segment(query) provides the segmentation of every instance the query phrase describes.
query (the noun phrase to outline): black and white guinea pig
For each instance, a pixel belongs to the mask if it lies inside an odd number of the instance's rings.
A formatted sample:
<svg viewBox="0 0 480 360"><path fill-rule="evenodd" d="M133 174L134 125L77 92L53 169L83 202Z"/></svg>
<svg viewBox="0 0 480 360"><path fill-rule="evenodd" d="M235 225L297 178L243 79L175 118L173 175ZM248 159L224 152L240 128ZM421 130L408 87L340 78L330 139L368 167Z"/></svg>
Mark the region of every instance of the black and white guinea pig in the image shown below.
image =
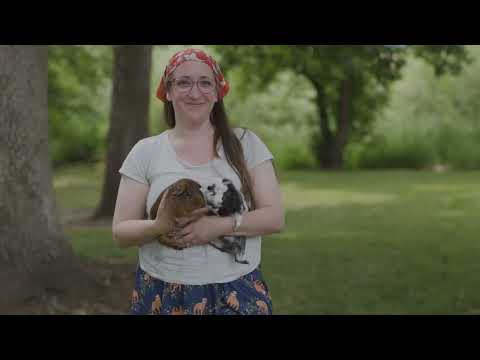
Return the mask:
<svg viewBox="0 0 480 360"><path fill-rule="evenodd" d="M214 180L207 185L201 188L206 200L207 206L211 213L222 217L231 216L235 214L241 214L247 210L247 206L244 198L241 192L237 190L231 180L223 178L219 178ZM236 263L248 264L247 260L240 260L245 256L246 240L246 236L225 236L209 243L213 246L221 251L232 254L235 258Z"/></svg>
<svg viewBox="0 0 480 360"><path fill-rule="evenodd" d="M216 215L221 216L230 216L236 213L242 213L245 211L246 207L244 198L240 191L237 190L231 180L218 178L205 187L202 186L202 192L204 193L208 208Z"/></svg>

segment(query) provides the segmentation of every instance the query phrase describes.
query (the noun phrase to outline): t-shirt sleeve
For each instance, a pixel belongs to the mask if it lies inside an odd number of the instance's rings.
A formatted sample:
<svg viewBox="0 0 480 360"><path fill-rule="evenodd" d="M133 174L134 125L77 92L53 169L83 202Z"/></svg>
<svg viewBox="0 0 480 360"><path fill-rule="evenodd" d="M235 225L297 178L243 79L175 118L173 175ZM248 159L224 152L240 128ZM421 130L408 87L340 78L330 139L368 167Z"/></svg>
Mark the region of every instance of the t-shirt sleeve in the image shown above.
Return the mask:
<svg viewBox="0 0 480 360"><path fill-rule="evenodd" d="M250 130L246 130L246 132L243 136L243 130L241 130L240 138L242 143L244 153L248 169L250 170L254 168L258 165L265 161L274 159L273 155L265 144L255 133Z"/></svg>
<svg viewBox="0 0 480 360"><path fill-rule="evenodd" d="M119 168L119 173L128 177L134 180L144 184L149 185L149 180L147 172L149 162L150 158L149 153L149 145L145 138L136 143L127 156L124 161L120 169Z"/></svg>

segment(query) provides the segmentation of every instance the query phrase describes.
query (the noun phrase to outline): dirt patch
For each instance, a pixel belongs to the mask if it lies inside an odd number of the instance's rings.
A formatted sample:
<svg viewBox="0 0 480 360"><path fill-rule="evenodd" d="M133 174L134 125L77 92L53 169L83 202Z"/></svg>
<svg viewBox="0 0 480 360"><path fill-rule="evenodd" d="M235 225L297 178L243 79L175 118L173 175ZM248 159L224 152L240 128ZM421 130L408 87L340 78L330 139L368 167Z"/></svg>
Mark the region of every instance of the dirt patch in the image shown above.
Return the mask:
<svg viewBox="0 0 480 360"><path fill-rule="evenodd" d="M81 285L74 280L61 291L57 290L47 289L40 294L33 295L23 301L15 302L5 305L0 304L0 314L41 315L124 315L128 314L130 303L130 296L134 285L136 265L123 260L107 258L93 259L79 259L79 265L82 272L88 273L89 281ZM92 220L90 211L81 210L62 214L61 218L65 230L73 228L107 228L111 226L111 219ZM2 281L13 281L9 278Z"/></svg>
<svg viewBox="0 0 480 360"><path fill-rule="evenodd" d="M130 303L130 296L134 283L136 265L110 262L105 259L102 261L80 260L84 271L91 275L88 285L80 285L74 281L64 289L60 290L47 289L28 298L21 302L0 306L0 314L38 315L119 315L128 314Z"/></svg>

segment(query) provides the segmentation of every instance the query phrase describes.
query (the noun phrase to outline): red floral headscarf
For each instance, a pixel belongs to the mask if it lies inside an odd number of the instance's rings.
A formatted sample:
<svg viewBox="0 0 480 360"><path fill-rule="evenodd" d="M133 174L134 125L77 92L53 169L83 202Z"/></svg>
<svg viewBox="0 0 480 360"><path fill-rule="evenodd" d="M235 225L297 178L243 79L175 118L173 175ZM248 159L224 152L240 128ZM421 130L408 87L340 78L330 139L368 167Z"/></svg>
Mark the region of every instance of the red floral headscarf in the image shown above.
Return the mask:
<svg viewBox="0 0 480 360"><path fill-rule="evenodd" d="M208 65L212 70L217 81L218 89L218 98L221 99L226 96L229 91L229 84L225 79L216 61L210 56L203 51L191 48L176 53L170 60L166 68L157 91L157 97L164 102L167 102L166 95L167 89L166 87L169 76L175 71L178 66L187 61L193 61L202 62Z"/></svg>

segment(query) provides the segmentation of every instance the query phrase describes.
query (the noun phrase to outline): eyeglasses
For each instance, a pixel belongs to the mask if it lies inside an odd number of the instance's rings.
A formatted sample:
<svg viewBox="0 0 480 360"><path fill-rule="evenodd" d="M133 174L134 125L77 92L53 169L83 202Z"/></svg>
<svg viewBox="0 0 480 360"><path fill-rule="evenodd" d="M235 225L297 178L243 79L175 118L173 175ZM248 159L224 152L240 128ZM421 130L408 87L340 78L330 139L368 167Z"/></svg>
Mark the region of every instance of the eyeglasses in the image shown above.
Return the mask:
<svg viewBox="0 0 480 360"><path fill-rule="evenodd" d="M216 87L216 83L212 80L207 78L198 79L195 83L190 77L184 77L177 79L172 79L171 81L174 87L178 92L183 93L189 93L192 89L194 84L196 84L199 91L206 95L213 93Z"/></svg>

